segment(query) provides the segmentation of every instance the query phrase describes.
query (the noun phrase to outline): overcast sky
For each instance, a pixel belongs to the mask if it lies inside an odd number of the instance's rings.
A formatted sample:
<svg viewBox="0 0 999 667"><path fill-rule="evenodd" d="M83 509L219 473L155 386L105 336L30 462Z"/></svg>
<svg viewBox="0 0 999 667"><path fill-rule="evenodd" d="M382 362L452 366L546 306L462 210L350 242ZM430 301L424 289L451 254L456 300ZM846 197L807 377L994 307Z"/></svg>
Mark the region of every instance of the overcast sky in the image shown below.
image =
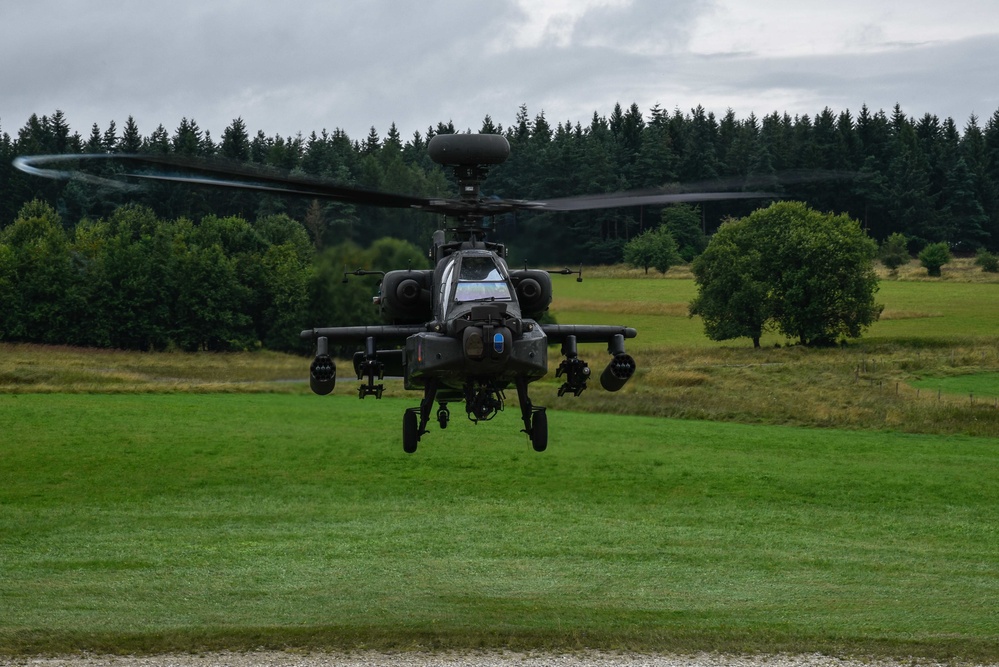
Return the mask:
<svg viewBox="0 0 999 667"><path fill-rule="evenodd" d="M825 107L856 113L863 104L889 112L897 102L909 116L953 117L962 130L973 113L983 125L999 108L999 1L988 0L340 0L5 0L0 11L0 131L15 135L31 115L63 110L73 130L87 137L94 122L104 131L113 119L120 129L131 114L145 136L162 123L172 134L185 116L218 139L235 117L242 117L251 133L288 136L338 128L361 140L373 125L382 137L394 121L405 139L441 121L477 130L487 114L506 128L524 103L532 118L542 111L552 125L564 121L588 123L594 112L610 115L615 103L687 111L699 104L721 117L729 107L741 118L778 112L814 115Z"/></svg>

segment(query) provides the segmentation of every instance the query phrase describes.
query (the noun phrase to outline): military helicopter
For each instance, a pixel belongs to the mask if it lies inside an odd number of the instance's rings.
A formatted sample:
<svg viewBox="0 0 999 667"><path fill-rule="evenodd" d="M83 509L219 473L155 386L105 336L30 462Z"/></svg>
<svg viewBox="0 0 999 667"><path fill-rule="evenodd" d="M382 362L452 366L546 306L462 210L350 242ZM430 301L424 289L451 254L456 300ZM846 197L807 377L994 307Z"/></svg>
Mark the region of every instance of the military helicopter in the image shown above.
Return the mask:
<svg viewBox="0 0 999 667"><path fill-rule="evenodd" d="M552 301L552 272L534 269L509 269L505 245L487 240L487 218L519 211L573 211L712 200L772 197L766 192L630 192L540 200L485 198L479 188L490 168L507 160L511 148L505 136L492 134L443 134L434 136L427 146L431 160L452 170L460 188L458 198L426 198L339 185L317 178L274 174L227 163L195 161L174 156L62 155L19 157L14 164L24 172L51 178L74 178L101 184L133 179L178 182L329 199L349 203L420 210L445 216L446 226L433 234L430 256L435 268L427 270L397 269L383 274L376 302L386 324L375 326L336 326L305 329L300 336L315 342L315 354L309 372L311 390L321 396L333 392L338 372L330 350L331 344L359 346L352 360L360 398L382 396L385 376L402 376L406 389L424 392L419 406L408 408L403 415L402 442L405 453L415 452L433 417L444 430L450 421L450 404L463 402L467 416L473 422L488 421L504 408L506 390L516 388L524 429L535 451L544 451L549 441L546 408L532 404L527 386L548 374L548 346L560 345L561 360L555 376L564 379L557 395L581 395L592 376L588 363L579 357L578 344L605 342L610 359L598 380L605 391L619 391L636 372L636 361L625 351L625 340L637 336L636 329L625 326L539 323ZM113 160L127 168L110 177L50 167L57 163L93 159ZM576 273L564 268L553 273Z"/></svg>

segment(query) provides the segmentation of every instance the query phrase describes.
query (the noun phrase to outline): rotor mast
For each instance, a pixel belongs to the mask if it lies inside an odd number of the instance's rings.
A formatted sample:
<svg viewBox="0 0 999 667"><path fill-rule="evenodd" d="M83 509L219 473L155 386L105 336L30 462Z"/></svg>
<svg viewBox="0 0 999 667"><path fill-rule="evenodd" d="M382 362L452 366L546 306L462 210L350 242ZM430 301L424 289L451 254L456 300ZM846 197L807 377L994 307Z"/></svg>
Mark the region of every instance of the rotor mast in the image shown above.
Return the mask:
<svg viewBox="0 0 999 667"><path fill-rule="evenodd" d="M491 166L503 163L510 155L510 145L504 136L495 134L449 134L433 136L428 146L429 156L437 163L451 168L459 186L460 211L454 214L457 223L449 229L459 240L473 242L485 241L485 228L481 220L490 213L483 205L480 188Z"/></svg>
<svg viewBox="0 0 999 667"><path fill-rule="evenodd" d="M481 199L480 187L488 172L488 167L483 165L452 165L452 172L458 181L459 189L459 198L461 202L468 205L468 211L456 216L457 222L451 231L464 240L473 242L485 240L485 227L483 223L484 214L478 210Z"/></svg>

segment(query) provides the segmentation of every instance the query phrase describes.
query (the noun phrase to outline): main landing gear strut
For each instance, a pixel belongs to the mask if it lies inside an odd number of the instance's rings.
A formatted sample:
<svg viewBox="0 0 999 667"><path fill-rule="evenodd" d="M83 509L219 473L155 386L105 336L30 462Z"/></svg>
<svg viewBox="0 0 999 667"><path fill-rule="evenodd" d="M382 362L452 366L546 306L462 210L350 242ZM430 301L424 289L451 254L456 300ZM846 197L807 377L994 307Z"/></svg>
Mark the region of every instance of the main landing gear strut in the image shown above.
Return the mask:
<svg viewBox="0 0 999 667"><path fill-rule="evenodd" d="M427 428L438 392L438 383L430 379L424 389L424 396L419 407L407 409L403 416L403 448L406 453L414 453L422 436L428 432ZM534 407L528 396L528 380L523 377L518 377L516 383L524 427L523 432L528 435L535 451L546 451L548 440L548 428L545 407ZM503 409L504 393L490 384L483 384L470 381L465 386L466 411L470 420L474 422L489 420ZM450 413L446 401L439 401L436 418L441 429L445 429L450 421Z"/></svg>
<svg viewBox="0 0 999 667"><path fill-rule="evenodd" d="M426 428L430 418L430 414L437 394L437 381L430 380L426 384L424 390L424 397L418 408L408 408L405 412L403 418L403 448L406 453L414 453L417 449L420 438L428 432ZM445 428L450 416L445 403L441 403L437 415L438 421L442 428Z"/></svg>
<svg viewBox="0 0 999 667"><path fill-rule="evenodd" d="M538 452L546 451L548 441L548 427L546 409L542 407L534 407L528 396L527 379L521 376L516 379L516 383L523 421L525 426L523 430L530 438L534 450Z"/></svg>

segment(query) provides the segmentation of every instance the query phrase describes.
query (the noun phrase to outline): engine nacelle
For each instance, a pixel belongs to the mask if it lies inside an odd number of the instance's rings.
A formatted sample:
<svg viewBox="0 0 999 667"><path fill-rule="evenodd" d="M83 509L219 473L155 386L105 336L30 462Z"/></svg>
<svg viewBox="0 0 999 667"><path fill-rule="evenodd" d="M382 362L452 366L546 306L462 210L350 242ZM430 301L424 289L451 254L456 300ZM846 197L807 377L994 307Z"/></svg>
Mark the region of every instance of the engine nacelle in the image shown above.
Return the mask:
<svg viewBox="0 0 999 667"><path fill-rule="evenodd" d="M432 319L432 301L431 292L433 271L429 270L398 270L387 272L382 281L381 288L380 304L383 317L391 323L422 323Z"/></svg>
<svg viewBox="0 0 999 667"><path fill-rule="evenodd" d="M547 271L523 269L511 272L511 277L523 317L537 320L547 311L551 303L553 294L551 276Z"/></svg>
<svg viewBox="0 0 999 667"><path fill-rule="evenodd" d="M623 353L619 354L615 354L601 375L600 381L603 388L608 391L615 392L621 389L634 374L637 367L636 363L630 355Z"/></svg>

